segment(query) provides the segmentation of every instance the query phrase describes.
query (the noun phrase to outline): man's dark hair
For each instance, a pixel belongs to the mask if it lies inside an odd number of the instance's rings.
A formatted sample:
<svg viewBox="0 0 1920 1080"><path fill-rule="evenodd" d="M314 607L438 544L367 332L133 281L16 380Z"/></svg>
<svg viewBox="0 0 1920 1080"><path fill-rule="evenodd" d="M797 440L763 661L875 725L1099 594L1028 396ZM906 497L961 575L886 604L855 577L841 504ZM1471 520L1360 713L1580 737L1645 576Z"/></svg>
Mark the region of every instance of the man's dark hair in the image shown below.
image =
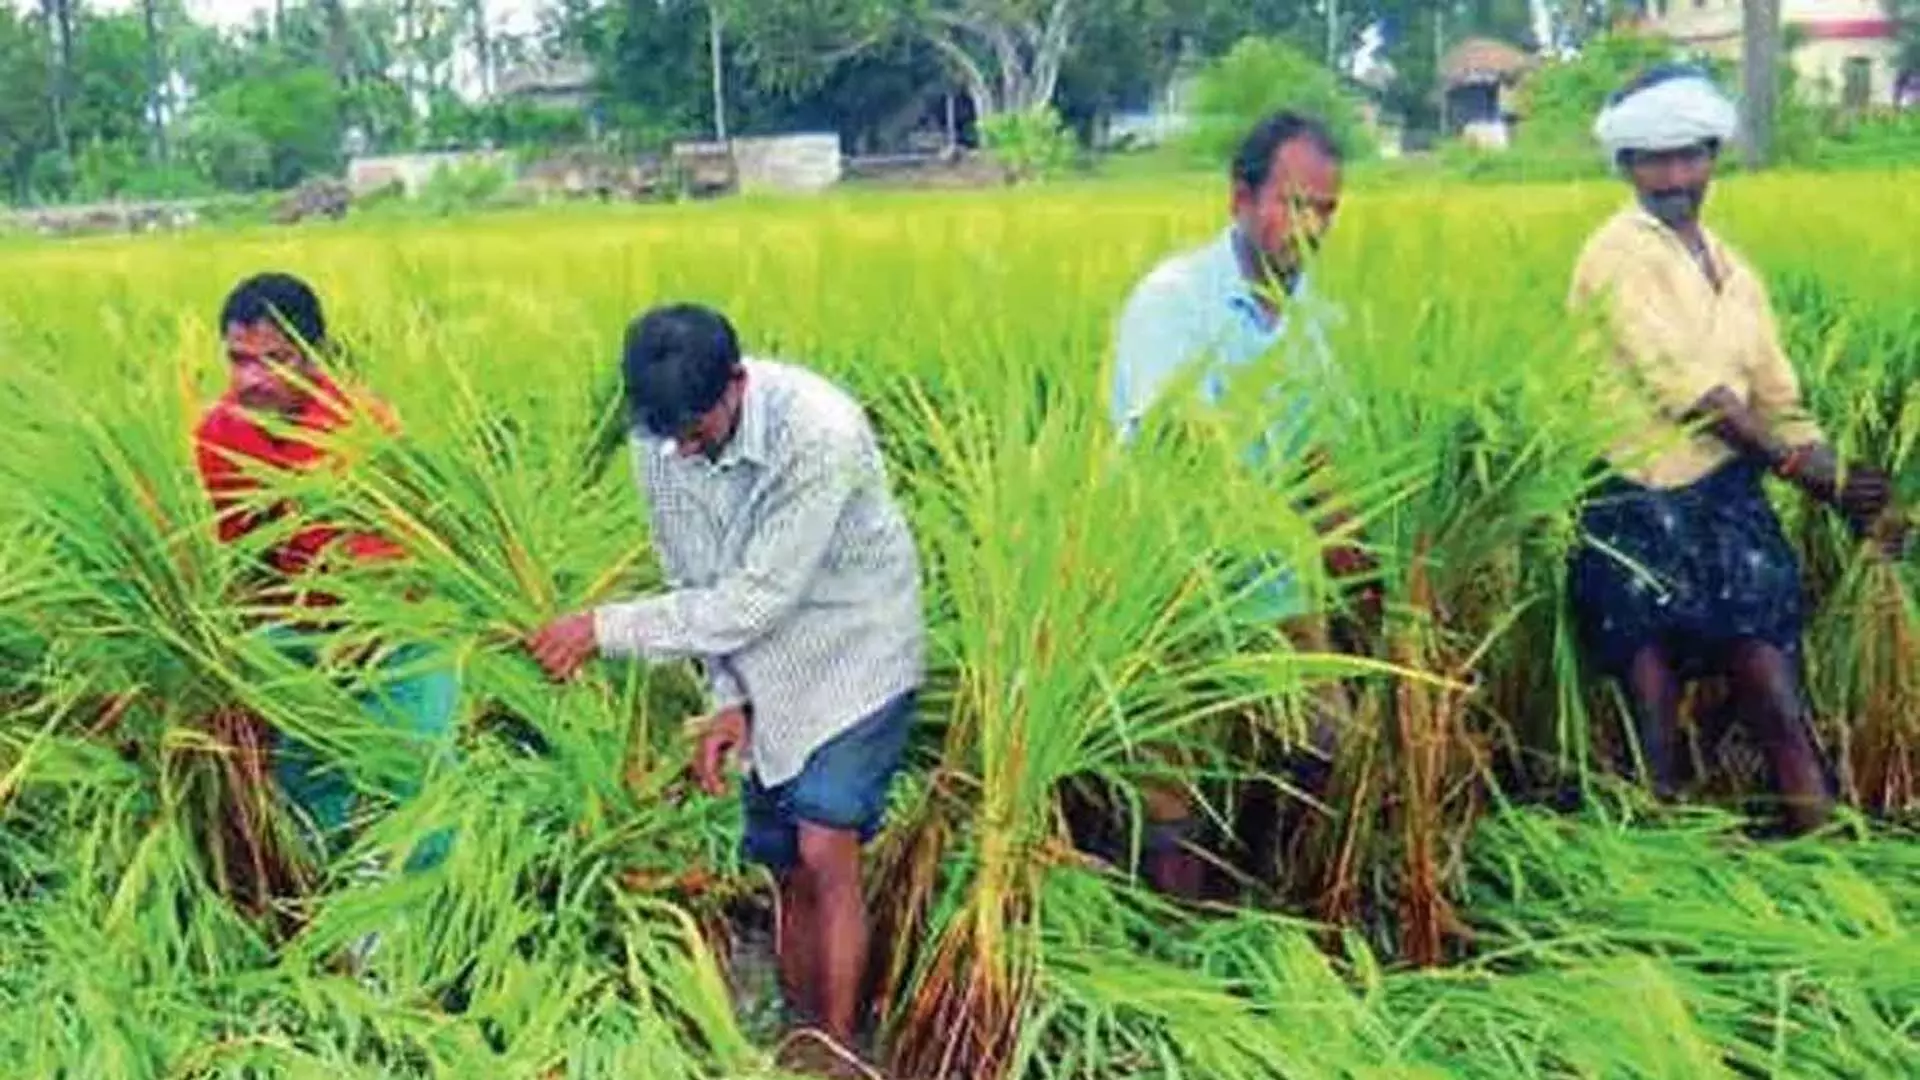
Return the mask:
<svg viewBox="0 0 1920 1080"><path fill-rule="evenodd" d="M306 345L318 348L327 346L327 328L321 304L313 289L302 280L290 274L271 272L249 277L234 287L224 302L220 314L221 330L237 325L249 325L268 321L290 333Z"/></svg>
<svg viewBox="0 0 1920 1080"><path fill-rule="evenodd" d="M623 370L628 406L633 417L652 434L662 438L674 436L720 401L742 360L737 336L730 322L717 311L695 304L673 304L654 308L636 319L627 329L623 357Z"/></svg>
<svg viewBox="0 0 1920 1080"><path fill-rule="evenodd" d="M1343 152L1329 129L1316 118L1290 110L1281 110L1260 121L1243 139L1232 161L1231 172L1234 181L1256 191L1265 186L1272 174L1277 154L1283 146L1297 139L1306 139L1317 149L1335 162L1343 161Z"/></svg>

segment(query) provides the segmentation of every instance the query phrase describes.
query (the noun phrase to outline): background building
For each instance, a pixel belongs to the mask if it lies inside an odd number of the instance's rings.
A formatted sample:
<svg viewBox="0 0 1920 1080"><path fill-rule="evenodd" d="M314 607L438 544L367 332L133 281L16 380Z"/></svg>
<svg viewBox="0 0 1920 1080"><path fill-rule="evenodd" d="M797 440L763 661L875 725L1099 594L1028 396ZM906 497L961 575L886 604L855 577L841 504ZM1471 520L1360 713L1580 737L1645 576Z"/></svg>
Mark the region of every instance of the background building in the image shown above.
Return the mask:
<svg viewBox="0 0 1920 1080"><path fill-rule="evenodd" d="M1881 0L1780 0L1788 40L1797 43L1791 58L1803 92L1822 102L1857 109L1898 105L1903 76L1898 67L1899 47L1895 24ZM1689 48L1737 62L1740 57L1743 16L1741 0L1647 0L1646 29L1664 34Z"/></svg>

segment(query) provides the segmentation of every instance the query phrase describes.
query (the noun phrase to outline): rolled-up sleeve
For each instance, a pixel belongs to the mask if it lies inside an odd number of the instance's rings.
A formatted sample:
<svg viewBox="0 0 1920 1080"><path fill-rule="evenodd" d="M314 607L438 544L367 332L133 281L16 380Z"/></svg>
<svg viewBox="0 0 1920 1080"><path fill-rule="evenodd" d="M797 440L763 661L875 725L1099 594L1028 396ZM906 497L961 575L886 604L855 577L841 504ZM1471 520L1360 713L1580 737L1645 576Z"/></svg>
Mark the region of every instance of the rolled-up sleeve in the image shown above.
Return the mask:
<svg viewBox="0 0 1920 1080"><path fill-rule="evenodd" d="M783 621L801 601L831 543L838 521L860 482L859 453L851 438L837 433L791 449L787 461L773 464L775 478L759 510L739 566L709 586L678 588L663 595L603 606L595 611L596 637L603 654L659 661L727 657L764 636ZM715 693L738 693L738 684L714 680L713 673L727 670L724 663L709 663L709 678Z"/></svg>
<svg viewBox="0 0 1920 1080"><path fill-rule="evenodd" d="M1686 312L1680 283L1670 280L1662 259L1636 254L1629 245L1610 245L1588 254L1577 269L1571 300L1576 309L1590 311L1593 304L1604 304L1605 326L1611 333L1613 354L1630 376L1646 387L1661 413L1676 422L1684 421L1720 382L1711 369L1695 361L1702 355L1698 321Z"/></svg>

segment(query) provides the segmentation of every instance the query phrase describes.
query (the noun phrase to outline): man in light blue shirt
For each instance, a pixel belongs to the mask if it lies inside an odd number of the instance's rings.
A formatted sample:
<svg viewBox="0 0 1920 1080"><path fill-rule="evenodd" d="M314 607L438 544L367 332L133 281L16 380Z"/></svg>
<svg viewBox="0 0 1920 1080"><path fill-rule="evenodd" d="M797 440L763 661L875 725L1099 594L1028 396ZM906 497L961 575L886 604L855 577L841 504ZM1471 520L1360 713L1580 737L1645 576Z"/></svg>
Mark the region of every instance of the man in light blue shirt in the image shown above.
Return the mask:
<svg viewBox="0 0 1920 1080"><path fill-rule="evenodd" d="M1326 309L1306 286L1304 262L1331 224L1340 195L1340 154L1327 130L1308 118L1284 111L1259 124L1249 135L1233 161L1232 223L1209 245L1175 256L1160 264L1133 290L1120 320L1110 416L1123 440L1133 441L1150 409L1191 363L1202 362L1197 388L1205 401L1217 404L1225 395L1235 368L1247 367L1287 341L1289 364L1324 369L1329 362L1325 335ZM1283 402L1265 447L1285 454L1303 451L1305 398L1295 393Z"/></svg>
<svg viewBox="0 0 1920 1080"><path fill-rule="evenodd" d="M1282 360L1276 383L1263 388L1275 416L1248 452L1257 462L1301 462L1310 454L1308 418L1312 389L1332 367L1325 336L1330 313L1306 286L1305 265L1330 226L1339 205L1341 154L1328 130L1312 118L1284 111L1265 119L1248 134L1232 161L1232 222L1210 245L1167 259L1133 290L1119 321L1110 415L1120 440L1130 444L1139 437L1151 412L1174 389L1192 384L1204 403L1219 404L1236 376L1261 372L1252 365L1278 351ZM1146 873L1162 891L1192 898L1201 892L1205 864L1182 845L1195 826L1190 800L1183 790L1155 785L1144 793L1149 823ZM1240 616L1283 625L1302 648L1325 648L1325 636L1294 575L1283 570L1257 590ZM1328 553L1328 569L1338 577L1370 570L1366 557L1355 548L1336 547ZM1320 522L1322 529L1337 527L1337 519Z"/></svg>

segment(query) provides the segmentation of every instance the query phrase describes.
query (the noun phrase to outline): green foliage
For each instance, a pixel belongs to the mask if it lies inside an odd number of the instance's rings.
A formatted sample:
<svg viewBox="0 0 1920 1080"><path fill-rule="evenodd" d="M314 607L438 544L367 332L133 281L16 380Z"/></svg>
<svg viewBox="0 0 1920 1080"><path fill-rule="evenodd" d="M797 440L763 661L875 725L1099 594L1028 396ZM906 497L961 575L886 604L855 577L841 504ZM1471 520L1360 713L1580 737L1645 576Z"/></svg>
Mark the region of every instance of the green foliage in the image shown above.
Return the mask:
<svg viewBox="0 0 1920 1080"><path fill-rule="evenodd" d="M319 67L301 66L283 68L236 82L209 98L202 107L218 122L246 132L268 148L263 183L276 187L289 187L310 174L335 171L340 163L342 130L339 89L330 73Z"/></svg>
<svg viewBox="0 0 1920 1080"><path fill-rule="evenodd" d="M485 162L464 162L437 169L424 185L418 196L420 204L428 213L443 216L484 208L498 202L512 186L513 178L510 165L498 165Z"/></svg>
<svg viewBox="0 0 1920 1080"><path fill-rule="evenodd" d="M1571 152L1584 149L1596 160L1603 158L1590 133L1595 120L1609 96L1643 70L1679 56L1675 46L1665 38L1621 30L1595 37L1575 57L1550 60L1527 78L1520 90L1520 122L1515 141L1517 149Z"/></svg>
<svg viewBox="0 0 1920 1080"><path fill-rule="evenodd" d="M1816 163L1825 166L1891 167L1912 165L1920 161L1920 112L1909 110L1844 119L1825 134L1814 159Z"/></svg>
<svg viewBox="0 0 1920 1080"><path fill-rule="evenodd" d="M69 193L75 199L88 202L122 199L140 200L188 197L210 194L214 189L204 174L184 164L159 166L153 165L141 144L123 141L113 142L95 140L79 148L74 161L74 180Z"/></svg>
<svg viewBox="0 0 1920 1080"><path fill-rule="evenodd" d="M272 173L272 148L266 140L242 120L218 109L203 109L195 112L179 136L179 151L198 172L223 189L233 191L250 191L267 187Z"/></svg>
<svg viewBox="0 0 1920 1080"><path fill-rule="evenodd" d="M4 170L11 198L24 199L30 192L36 159L52 144L52 121L46 105L49 74L45 42L36 23L19 15L13 6L0 6L0 83L7 91L0 95L0 170Z"/></svg>
<svg viewBox="0 0 1920 1080"><path fill-rule="evenodd" d="M1561 312L1573 253L1621 197L1613 185L1367 192L1347 201L1314 280L1346 315L1331 330L1349 410L1328 409L1321 432L1383 565L1395 666L1315 658L1234 614L1214 557L1258 550L1291 563L1320 603L1319 538L1289 504L1299 482L1237 467L1261 395L1237 392L1184 443L1143 444L1118 460L1105 411L1114 310L1148 266L1220 227L1219 185L1183 181L865 202L739 202L664 213L592 208L463 222L381 221L272 235L216 232L60 246L9 240L0 271L0 703L0 1057L28 1076L728 1078L758 1076L767 1055L746 1044L710 956L731 902L764 889L737 861L738 803L690 791L681 718L698 706L681 671L602 662L565 687L534 671L519 641L550 616L659 585L610 394L621 329L641 304L691 297L730 311L753 349L800 359L850 387L870 412L926 562L931 671L919 736L873 860L889 1044L919 1044L917 1077L994 1077L969 1063L993 1055L1019 1080L1672 1076L1892 1077L1914 1058L1920 847L1911 831L1849 819L1840 838L1758 844L1719 809L1652 809L1592 768L1581 677L1557 637L1561 570L1579 482L1612 420L1587 407L1594 368ZM343 635L436 643L458 658L463 680L462 766L435 773L420 800L384 817L326 877L288 939L230 906L212 859L228 752L209 737L209 713L245 704L277 730L320 741L349 775L372 778L412 758L358 717L329 671L295 671L263 649L240 591L252 553L217 546L189 454L192 423L225 376L211 315L228 283L270 259L315 281L364 381L397 410L404 430L297 487L336 520L379 523L409 549L403 566L326 571ZM1914 478L1918 192L1897 175L1737 177L1714 193L1713 221L1769 278L1813 409L1840 443ZM1123 850L1142 781L1166 775L1164 748L1194 752L1178 775L1220 813L1301 734L1300 697L1347 675L1382 708L1348 729L1340 774L1374 780L1303 816L1305 835L1335 837L1217 906L1182 910L1139 890L1123 854L1082 859L1062 835L1064 789L1114 791ZM1885 612L1853 581L1866 564L1826 514L1782 498L1823 627L1809 656L1819 730L1855 777L1882 762L1894 813L1913 808L1915 645L1855 620L1912 619L1912 569L1892 567ZM1401 965L1411 853L1433 842L1435 882L1473 936L1440 971ZM1577 816L1511 810L1482 778L1517 740L1592 798ZM360 856L394 856L442 821L459 829L450 863L417 879L356 879ZM1426 754L1452 760L1428 840L1398 828L1423 797L1406 770ZM1353 859L1344 934L1282 912L1330 917L1311 870ZM1433 744L1395 749L1417 700L1453 706L1453 727ZM385 942L358 979L327 962L373 929ZM506 733L509 719L550 744L533 754ZM1741 778L1737 740L1713 773ZM1882 642L1898 664L1851 663Z"/></svg>
<svg viewBox="0 0 1920 1080"><path fill-rule="evenodd" d="M1276 39L1248 38L1238 43L1227 55L1208 66L1200 76L1192 107L1196 119L1186 141L1196 157L1215 168L1227 160L1252 126L1274 110L1288 108L1307 113L1326 123L1348 155L1356 159L1372 157L1376 149L1362 123L1358 104L1333 73L1293 45Z"/></svg>
<svg viewBox="0 0 1920 1080"><path fill-rule="evenodd" d="M1920 0L1886 0L1886 8L1895 21L1900 49L1896 70L1912 73L1920 71Z"/></svg>
<svg viewBox="0 0 1920 1080"><path fill-rule="evenodd" d="M1077 158L1078 150L1073 134L1065 126L1058 112L1049 106L1035 111L1001 113L981 121L979 126L983 147L1004 169L1009 182L1018 183L1055 178L1071 168Z"/></svg>

